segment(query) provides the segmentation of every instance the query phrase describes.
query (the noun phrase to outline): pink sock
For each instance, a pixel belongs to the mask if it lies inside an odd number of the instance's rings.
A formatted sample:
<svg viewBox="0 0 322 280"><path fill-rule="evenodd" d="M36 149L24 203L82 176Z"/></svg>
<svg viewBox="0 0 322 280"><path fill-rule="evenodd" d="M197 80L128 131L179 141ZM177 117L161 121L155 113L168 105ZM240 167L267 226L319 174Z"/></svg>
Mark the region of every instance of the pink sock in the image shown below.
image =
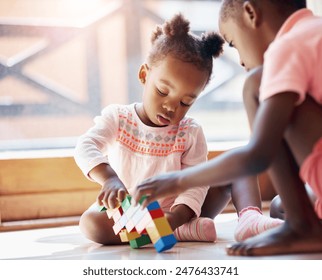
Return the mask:
<svg viewBox="0 0 322 280"><path fill-rule="evenodd" d="M181 226L174 231L174 234L178 241L201 241L212 242L216 241L217 236L215 227L214 220L209 218L197 218L193 219L189 222Z"/></svg>
<svg viewBox="0 0 322 280"><path fill-rule="evenodd" d="M242 241L248 238L259 234L267 230L278 226L283 223L283 220L268 217L263 215L261 211L258 207L254 207L250 206L241 210L239 214L238 224L235 230L235 234L234 234L236 241Z"/></svg>

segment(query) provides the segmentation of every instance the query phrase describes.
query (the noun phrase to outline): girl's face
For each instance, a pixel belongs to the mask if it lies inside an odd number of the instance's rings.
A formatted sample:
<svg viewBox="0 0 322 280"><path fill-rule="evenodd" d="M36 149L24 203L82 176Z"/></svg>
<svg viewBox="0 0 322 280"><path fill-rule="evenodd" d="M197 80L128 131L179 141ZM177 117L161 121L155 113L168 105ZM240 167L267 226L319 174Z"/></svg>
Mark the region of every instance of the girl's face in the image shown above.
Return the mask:
<svg viewBox="0 0 322 280"><path fill-rule="evenodd" d="M263 42L261 39L261 35L257 29L246 27L243 23L239 23L234 19L228 19L224 21L220 20L219 25L220 33L230 46L236 48L239 54L240 60L240 64L248 71L263 64L263 52L264 54L263 46Z"/></svg>
<svg viewBox="0 0 322 280"><path fill-rule="evenodd" d="M184 117L189 109L196 100L198 96L202 91L207 83L209 74L205 71L200 71L197 67L190 63L183 62L169 55L157 64L151 67L147 66L146 64L140 67L139 78L144 81L143 106L137 108L138 114L143 123L150 126L164 126L178 124Z"/></svg>

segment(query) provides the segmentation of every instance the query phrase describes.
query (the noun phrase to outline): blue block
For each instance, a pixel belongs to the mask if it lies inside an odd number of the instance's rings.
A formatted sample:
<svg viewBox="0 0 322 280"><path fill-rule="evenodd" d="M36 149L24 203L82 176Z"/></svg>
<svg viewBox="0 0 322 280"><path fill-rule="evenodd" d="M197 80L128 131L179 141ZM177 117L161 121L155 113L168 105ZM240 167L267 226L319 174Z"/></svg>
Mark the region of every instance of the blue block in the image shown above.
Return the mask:
<svg viewBox="0 0 322 280"><path fill-rule="evenodd" d="M156 251L160 253L161 252L172 248L177 242L176 238L175 238L174 234L169 234L171 235L164 236L159 239L154 245Z"/></svg>
<svg viewBox="0 0 322 280"><path fill-rule="evenodd" d="M148 204L146 208L150 211L151 210L159 209L160 207L159 203L157 202L159 201L153 201L155 202L151 202L149 205Z"/></svg>

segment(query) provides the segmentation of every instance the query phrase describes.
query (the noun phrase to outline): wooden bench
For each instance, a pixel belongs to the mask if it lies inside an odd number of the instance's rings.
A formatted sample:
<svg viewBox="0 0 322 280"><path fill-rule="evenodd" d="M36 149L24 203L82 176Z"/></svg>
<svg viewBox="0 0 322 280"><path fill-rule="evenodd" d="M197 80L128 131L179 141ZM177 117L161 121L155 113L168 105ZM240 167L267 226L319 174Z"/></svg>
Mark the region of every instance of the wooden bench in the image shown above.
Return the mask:
<svg viewBox="0 0 322 280"><path fill-rule="evenodd" d="M57 151L33 151L22 153L3 153L0 159L0 231L6 231L24 229L77 224L80 216L95 200L101 186L86 179L77 166L72 155L72 151ZM274 193L266 177L262 177L261 184L261 189L263 200L269 200L273 197ZM223 152L221 151L213 151L208 154L210 159ZM233 208L228 206L228 210L233 210Z"/></svg>

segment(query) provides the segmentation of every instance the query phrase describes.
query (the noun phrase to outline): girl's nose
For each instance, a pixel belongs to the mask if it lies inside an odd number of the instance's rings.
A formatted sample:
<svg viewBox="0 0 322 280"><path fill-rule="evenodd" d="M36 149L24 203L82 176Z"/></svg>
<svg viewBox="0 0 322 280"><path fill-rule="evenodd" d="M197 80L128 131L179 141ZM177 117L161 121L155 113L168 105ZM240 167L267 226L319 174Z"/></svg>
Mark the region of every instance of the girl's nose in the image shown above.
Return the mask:
<svg viewBox="0 0 322 280"><path fill-rule="evenodd" d="M174 113L176 109L176 106L174 102L166 101L168 102L164 102L163 104L163 108L167 110L168 113Z"/></svg>

